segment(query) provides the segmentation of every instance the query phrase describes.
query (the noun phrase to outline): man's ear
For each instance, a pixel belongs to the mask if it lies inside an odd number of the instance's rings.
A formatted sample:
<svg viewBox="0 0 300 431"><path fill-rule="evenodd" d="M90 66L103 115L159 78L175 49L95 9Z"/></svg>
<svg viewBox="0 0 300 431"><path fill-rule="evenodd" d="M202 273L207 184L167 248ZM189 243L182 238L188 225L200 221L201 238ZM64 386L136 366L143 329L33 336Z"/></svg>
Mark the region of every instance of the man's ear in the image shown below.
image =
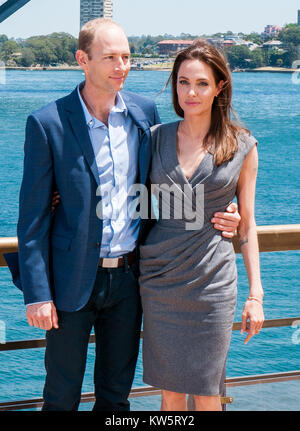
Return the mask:
<svg viewBox="0 0 300 431"><path fill-rule="evenodd" d="M84 69L87 67L88 61L88 55L85 51L81 50L77 50L75 55L78 65Z"/></svg>

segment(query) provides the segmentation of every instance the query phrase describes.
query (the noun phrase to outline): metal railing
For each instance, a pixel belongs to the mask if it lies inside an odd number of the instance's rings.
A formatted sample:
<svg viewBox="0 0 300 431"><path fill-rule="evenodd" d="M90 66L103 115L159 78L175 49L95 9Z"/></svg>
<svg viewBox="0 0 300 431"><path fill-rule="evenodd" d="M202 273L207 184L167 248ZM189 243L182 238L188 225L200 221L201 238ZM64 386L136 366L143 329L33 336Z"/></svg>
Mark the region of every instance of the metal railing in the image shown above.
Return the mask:
<svg viewBox="0 0 300 431"><path fill-rule="evenodd" d="M251 376L235 377L226 379L226 388L231 387L259 384L274 383L296 380L300 380L300 370L288 372L267 374ZM42 407L43 403L43 398L37 398L33 399L13 401L0 403L0 411L37 409ZM148 386L146 387L133 388L129 396L131 398L147 396L161 395L161 390ZM94 393L90 392L91 393L85 393L81 395L81 403L90 403L95 401ZM229 404L233 403L233 397L221 397L222 404Z"/></svg>
<svg viewBox="0 0 300 431"><path fill-rule="evenodd" d="M258 226L257 231L260 252L296 250L300 250L300 224L294 225ZM300 370L294 371L259 375L243 376L235 377L226 379L225 384L226 388L230 387L270 383L296 380L300 380ZM9 341L4 344L0 344L0 351L10 351L15 350L41 348L45 347L46 343L46 339L33 339L31 340ZM19 410L39 408L43 405L43 398L4 402L0 403L0 411L11 410ZM0 266L7 266L2 253L16 252L18 247L17 238L11 237L9 238L0 238ZM300 317L290 317L288 318L266 320L263 325L263 329L271 328L292 326L295 321L299 321ZM161 391L153 387L145 387L133 388L129 397L137 397L155 395L160 395ZM82 403L92 402L96 400L93 393L83 393L81 399ZM234 236L233 241L235 252L240 253L238 238ZM233 402L233 398L228 396L221 399L223 405L229 404ZM241 322L234 322L231 330L236 331L241 329ZM94 344L95 340L95 336L91 334L89 342ZM141 339L143 336L143 332L141 332Z"/></svg>
<svg viewBox="0 0 300 431"><path fill-rule="evenodd" d="M261 226L257 226L257 232L260 252L286 251L293 250L300 250L300 224L296 224L292 225L279 225ZM16 237L8 237L4 238L0 238L0 267L3 267L7 266L6 262L3 256L3 254L17 251L18 247L18 241ZM233 240L234 249L236 253L241 253L238 239L236 235Z"/></svg>
<svg viewBox="0 0 300 431"><path fill-rule="evenodd" d="M294 380L300 380L300 370L295 371L249 376L243 376L228 378L225 381L226 388L230 387L279 382ZM0 351L8 351L25 349L42 348L46 346L46 339L34 339L32 340L10 341L0 345ZM0 411L11 410L18 410L40 408L43 404L43 398L38 398L34 399L22 400L0 403ZM293 322L300 319L300 317L292 317L289 318L266 320L263 325L264 329L270 328L291 326ZM149 386L136 388L131 390L130 397L138 397L156 395L161 395L161 390ZM95 398L93 393L84 393L81 397L81 403L95 402ZM231 404L234 399L230 396L220 398L223 405L224 404ZM232 330L236 331L241 329L241 322L234 322ZM94 344L95 340L95 336L91 334L89 342ZM141 339L143 336L143 332L141 332Z"/></svg>

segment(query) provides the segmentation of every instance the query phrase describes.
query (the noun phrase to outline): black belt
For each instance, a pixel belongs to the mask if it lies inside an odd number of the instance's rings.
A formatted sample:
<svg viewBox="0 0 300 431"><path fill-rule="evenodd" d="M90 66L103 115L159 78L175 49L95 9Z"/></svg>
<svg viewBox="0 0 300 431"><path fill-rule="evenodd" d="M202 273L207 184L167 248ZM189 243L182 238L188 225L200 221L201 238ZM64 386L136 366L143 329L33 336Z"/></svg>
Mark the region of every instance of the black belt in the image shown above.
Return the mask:
<svg viewBox="0 0 300 431"><path fill-rule="evenodd" d="M105 268L114 268L123 267L125 264L125 258L127 261L128 265L129 265L133 264L136 260L137 256L136 255L136 249L124 256L122 256L114 258L100 258L98 262L98 266Z"/></svg>

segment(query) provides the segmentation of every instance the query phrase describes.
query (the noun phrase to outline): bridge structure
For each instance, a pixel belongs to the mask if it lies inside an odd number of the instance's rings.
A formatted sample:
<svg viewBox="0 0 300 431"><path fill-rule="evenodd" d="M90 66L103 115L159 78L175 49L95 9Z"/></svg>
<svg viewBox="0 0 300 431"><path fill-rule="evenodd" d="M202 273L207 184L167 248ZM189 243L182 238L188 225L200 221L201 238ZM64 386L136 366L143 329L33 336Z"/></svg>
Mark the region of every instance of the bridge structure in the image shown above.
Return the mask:
<svg viewBox="0 0 300 431"><path fill-rule="evenodd" d="M8 18L17 11L30 1L31 0L6 0L4 1L0 1L0 23L4 21L4 20Z"/></svg>

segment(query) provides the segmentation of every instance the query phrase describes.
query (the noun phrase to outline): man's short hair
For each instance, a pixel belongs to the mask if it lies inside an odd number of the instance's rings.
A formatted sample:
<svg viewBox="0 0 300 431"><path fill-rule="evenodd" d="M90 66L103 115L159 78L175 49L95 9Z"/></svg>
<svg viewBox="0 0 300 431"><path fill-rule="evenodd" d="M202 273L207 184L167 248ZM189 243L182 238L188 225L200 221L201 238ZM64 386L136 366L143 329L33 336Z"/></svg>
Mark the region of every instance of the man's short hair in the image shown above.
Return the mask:
<svg viewBox="0 0 300 431"><path fill-rule="evenodd" d="M78 45L78 49L83 51L87 53L91 60L91 55L90 51L96 32L103 27L115 26L122 29L122 27L111 19L107 18L97 18L87 22L81 29L79 36Z"/></svg>

